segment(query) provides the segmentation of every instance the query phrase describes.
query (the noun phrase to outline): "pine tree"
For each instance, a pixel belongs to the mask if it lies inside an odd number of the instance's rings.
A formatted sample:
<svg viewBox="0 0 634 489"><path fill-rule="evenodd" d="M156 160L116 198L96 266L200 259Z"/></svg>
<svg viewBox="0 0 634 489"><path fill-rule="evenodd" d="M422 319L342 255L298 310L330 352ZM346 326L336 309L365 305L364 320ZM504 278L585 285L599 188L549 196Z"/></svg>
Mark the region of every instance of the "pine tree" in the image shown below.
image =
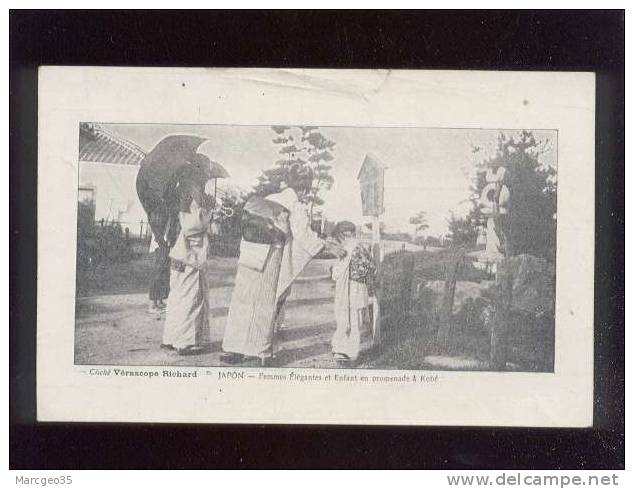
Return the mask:
<svg viewBox="0 0 634 489"><path fill-rule="evenodd" d="M309 213L312 220L314 206L322 206L324 202L320 195L322 190L331 188L334 180L330 173L332 166L328 164L334 159L332 152L336 143L323 135L317 126L271 126L276 136L271 141L280 147L279 154L283 157L276 161L274 167L263 171L254 190L257 194L266 195L280 191L284 187L289 187L295 190L300 201L309 205Z"/></svg>

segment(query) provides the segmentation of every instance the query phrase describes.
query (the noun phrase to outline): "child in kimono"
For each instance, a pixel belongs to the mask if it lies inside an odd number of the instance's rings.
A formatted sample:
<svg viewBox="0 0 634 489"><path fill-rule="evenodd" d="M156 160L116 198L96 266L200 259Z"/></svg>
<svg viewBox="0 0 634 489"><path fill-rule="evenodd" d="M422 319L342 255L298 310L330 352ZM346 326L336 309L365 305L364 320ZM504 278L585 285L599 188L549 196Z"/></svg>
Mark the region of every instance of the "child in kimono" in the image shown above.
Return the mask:
<svg viewBox="0 0 634 489"><path fill-rule="evenodd" d="M374 281L375 269L373 259L369 250L355 238L356 229L354 223L344 221L337 224L333 233L335 238L346 253L332 268L332 278L335 282L335 315L337 327L332 340L333 356L338 363L344 366L354 363L361 352L370 348L373 342L373 334L369 307L370 297L374 295Z"/></svg>

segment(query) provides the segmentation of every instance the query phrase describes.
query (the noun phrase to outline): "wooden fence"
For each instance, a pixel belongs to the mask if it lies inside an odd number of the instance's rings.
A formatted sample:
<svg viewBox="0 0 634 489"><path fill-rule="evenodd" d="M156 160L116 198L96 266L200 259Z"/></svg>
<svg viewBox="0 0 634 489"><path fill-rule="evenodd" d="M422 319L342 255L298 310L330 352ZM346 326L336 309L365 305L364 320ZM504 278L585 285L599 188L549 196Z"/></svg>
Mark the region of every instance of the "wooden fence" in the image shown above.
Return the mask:
<svg viewBox="0 0 634 489"><path fill-rule="evenodd" d="M380 289L381 319L385 324L384 333L389 328L398 328L407 323L409 327L420 327L424 322L436 330L436 346L440 352L449 352L452 339L459 336L457 318L454 314L454 302L458 281L478 282L477 272L467 258L465 249L453 249L431 254L418 252L398 251L385 256L380 271ZM488 289L488 296L478 299L488 305L493 314L490 321L486 324L476 317L471 325L479 324L482 328L479 332L471 331L472 335L488 331L490 335L489 366L495 370L504 370L511 359L511 347L529 337L526 331L521 331L523 313L526 328L532 329L534 351L543 351L542 359L537 361L540 370L548 371L552 369L552 344L554 340L554 328L550 322L555 310L550 310L540 319L535 319L535 307L522 306L518 290L515 298L513 292L518 286L522 267L517 264L522 261L536 267L549 287L554 280L553 272L547 272L545 263L539 269L540 259L526 256L509 258L498 263L495 282L490 280L481 290ZM444 279L444 286L436 291L443 295L437 302L438 311L424 311L431 304L418 304L423 299L419 289L430 281L437 282ZM538 292L544 302L554 298L554 290ZM537 294L535 289L525 294L529 298Z"/></svg>
<svg viewBox="0 0 634 489"><path fill-rule="evenodd" d="M400 322L404 321L411 314L412 308L412 287L415 258L413 253L405 251L396 251L385 256L382 262L379 279L381 316L382 322L386 322L394 327Z"/></svg>

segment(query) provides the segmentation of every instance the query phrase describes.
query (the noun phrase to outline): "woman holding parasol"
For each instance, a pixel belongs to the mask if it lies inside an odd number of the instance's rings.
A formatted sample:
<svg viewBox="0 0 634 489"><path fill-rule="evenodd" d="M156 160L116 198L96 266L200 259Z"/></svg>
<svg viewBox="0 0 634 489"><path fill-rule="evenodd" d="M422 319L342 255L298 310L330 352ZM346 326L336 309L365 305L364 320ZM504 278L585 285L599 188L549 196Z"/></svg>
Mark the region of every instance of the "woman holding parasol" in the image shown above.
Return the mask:
<svg viewBox="0 0 634 489"><path fill-rule="evenodd" d="M178 212L175 196L179 170L187 165L193 159L198 147L206 140L202 137L190 135L170 135L161 140L146 156L141 163L141 167L137 175L136 186L139 199L147 215L152 235L152 243L149 251L155 255L149 285L150 313L157 314L164 312L166 300L170 291L170 264L169 253L176 240L178 230L176 224Z"/></svg>
<svg viewBox="0 0 634 489"><path fill-rule="evenodd" d="M209 338L208 307L208 286L206 272L207 258L212 231L212 221L215 209L222 205L216 198L205 193L206 183L211 179L228 176L226 172L219 164L212 162L203 154L196 154L188 165L183 166L178 172L175 199L178 205L178 214L177 218L178 232L176 242L170 253L171 263L170 283L171 287L161 348L172 350L176 350L178 354L184 355L201 353Z"/></svg>

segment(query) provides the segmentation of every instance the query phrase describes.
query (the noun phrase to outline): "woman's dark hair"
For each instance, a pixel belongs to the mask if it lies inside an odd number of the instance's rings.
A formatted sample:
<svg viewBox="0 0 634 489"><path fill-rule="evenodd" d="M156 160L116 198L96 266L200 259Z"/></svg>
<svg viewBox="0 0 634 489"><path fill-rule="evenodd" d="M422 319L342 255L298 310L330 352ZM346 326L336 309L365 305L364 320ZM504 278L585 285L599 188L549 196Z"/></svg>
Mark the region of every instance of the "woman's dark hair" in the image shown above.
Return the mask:
<svg viewBox="0 0 634 489"><path fill-rule="evenodd" d="M345 232L356 233L356 227L353 222L347 221L341 221L336 224L332 234L336 238L340 236Z"/></svg>
<svg viewBox="0 0 634 489"><path fill-rule="evenodd" d="M195 200L198 206L202 207L206 206L204 195L205 185L208 179L208 173L205 172L204 167L192 164L187 164L180 168L178 174L178 185L176 189L176 193L179 210L188 213L193 199Z"/></svg>

